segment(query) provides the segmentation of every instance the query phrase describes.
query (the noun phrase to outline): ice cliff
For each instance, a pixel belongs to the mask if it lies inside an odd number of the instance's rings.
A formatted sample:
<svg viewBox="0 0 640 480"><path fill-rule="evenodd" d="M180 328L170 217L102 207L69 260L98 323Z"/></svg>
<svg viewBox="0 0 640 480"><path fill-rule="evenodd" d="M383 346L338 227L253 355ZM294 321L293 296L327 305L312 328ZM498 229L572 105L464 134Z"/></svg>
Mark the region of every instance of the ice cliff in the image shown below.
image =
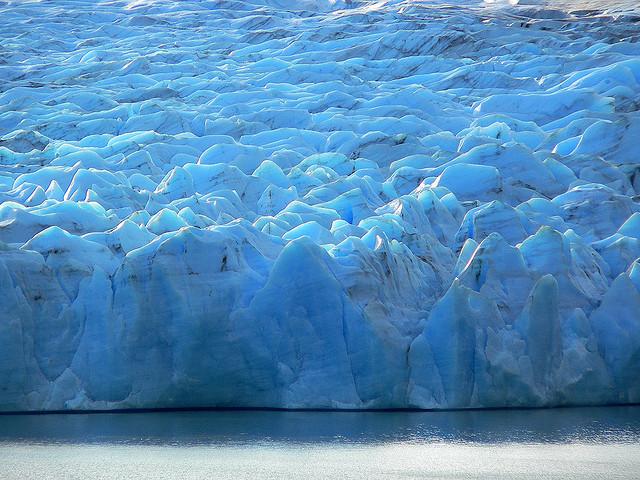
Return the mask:
<svg viewBox="0 0 640 480"><path fill-rule="evenodd" d="M0 390L0 410L90 409L215 406L358 408L409 407L429 408L568 405L640 402L640 35L637 17L529 6L354 0L90 1L0 2Z"/></svg>

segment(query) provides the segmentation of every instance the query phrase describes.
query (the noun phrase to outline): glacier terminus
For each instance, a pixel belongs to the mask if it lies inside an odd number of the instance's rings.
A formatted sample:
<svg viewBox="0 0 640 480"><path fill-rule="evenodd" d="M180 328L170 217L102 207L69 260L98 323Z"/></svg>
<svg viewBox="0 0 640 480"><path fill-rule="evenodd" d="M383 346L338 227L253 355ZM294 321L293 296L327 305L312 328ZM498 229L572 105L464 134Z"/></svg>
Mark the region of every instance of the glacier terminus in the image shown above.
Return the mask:
<svg viewBox="0 0 640 480"><path fill-rule="evenodd" d="M412 0L197 0L181 1L136 0L1 1L0 48L0 411L95 410L148 408L243 407L351 409L525 407L640 403L640 17L628 13L564 8L550 3L457 1L449 4Z"/></svg>

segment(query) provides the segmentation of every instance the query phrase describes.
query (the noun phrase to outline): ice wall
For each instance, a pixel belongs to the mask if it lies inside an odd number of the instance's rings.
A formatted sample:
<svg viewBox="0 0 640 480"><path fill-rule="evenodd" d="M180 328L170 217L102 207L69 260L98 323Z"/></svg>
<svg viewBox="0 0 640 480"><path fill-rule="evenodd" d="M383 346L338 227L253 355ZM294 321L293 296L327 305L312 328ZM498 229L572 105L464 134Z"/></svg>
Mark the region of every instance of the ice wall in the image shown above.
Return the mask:
<svg viewBox="0 0 640 480"><path fill-rule="evenodd" d="M138 1L83 2L2 2L0 80L0 410L23 410L214 406L320 407L329 408L536 406L640 402L640 157L640 47L637 24L630 17L609 18L534 7L440 6L432 2Z"/></svg>

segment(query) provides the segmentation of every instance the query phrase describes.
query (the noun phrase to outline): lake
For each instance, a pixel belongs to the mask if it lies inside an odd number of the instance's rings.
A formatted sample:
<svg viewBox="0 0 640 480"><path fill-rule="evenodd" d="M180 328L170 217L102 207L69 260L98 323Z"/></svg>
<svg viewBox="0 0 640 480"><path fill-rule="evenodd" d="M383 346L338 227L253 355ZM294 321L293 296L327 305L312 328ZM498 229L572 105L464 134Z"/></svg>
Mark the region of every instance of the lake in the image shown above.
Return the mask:
<svg viewBox="0 0 640 480"><path fill-rule="evenodd" d="M564 409L419 412L320 412L240 411L25 415L0 416L0 479L193 479L368 478L440 478L623 479L640 478L640 407L601 407Z"/></svg>

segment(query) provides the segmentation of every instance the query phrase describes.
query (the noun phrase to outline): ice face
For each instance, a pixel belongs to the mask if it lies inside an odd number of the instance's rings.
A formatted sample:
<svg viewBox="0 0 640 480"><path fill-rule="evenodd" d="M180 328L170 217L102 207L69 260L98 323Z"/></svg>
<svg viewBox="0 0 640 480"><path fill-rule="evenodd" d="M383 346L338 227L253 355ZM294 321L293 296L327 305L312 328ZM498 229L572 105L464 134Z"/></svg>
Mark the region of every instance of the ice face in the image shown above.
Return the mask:
<svg viewBox="0 0 640 480"><path fill-rule="evenodd" d="M370 1L76 1L2 3L0 98L0 410L36 410L224 406L349 408L541 406L640 402L640 181L637 143L640 136L640 46L632 18L576 14L531 2L462 2L454 9L428 2Z"/></svg>

